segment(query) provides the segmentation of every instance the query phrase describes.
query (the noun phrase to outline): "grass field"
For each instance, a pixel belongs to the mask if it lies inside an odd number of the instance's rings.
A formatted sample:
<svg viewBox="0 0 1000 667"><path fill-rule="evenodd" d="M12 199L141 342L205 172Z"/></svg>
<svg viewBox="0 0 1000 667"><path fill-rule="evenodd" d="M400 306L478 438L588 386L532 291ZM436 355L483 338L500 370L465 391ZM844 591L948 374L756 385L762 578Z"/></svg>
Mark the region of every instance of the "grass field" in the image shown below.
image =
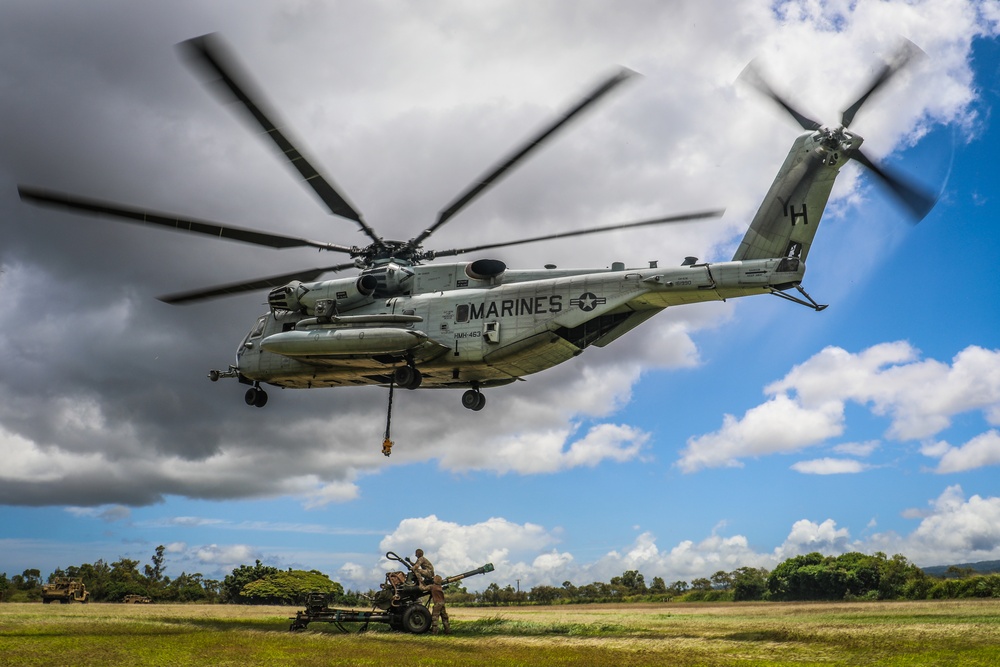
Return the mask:
<svg viewBox="0 0 1000 667"><path fill-rule="evenodd" d="M132 666L371 665L780 665L952 665L994 667L1000 664L1000 600L836 603L747 603L640 605L583 605L577 606L450 609L454 632L452 636L410 635L388 632L386 625L364 634L342 634L327 624L313 624L307 632L290 633L287 626L296 608L189 605L84 605L0 604L0 665Z"/></svg>

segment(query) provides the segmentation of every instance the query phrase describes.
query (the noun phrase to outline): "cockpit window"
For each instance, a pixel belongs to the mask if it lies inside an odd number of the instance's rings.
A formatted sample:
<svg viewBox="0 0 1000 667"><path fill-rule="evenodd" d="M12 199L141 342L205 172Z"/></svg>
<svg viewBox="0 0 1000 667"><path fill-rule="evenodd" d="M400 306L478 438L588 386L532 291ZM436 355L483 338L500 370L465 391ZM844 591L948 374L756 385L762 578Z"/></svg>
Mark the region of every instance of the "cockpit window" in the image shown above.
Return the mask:
<svg viewBox="0 0 1000 667"><path fill-rule="evenodd" d="M261 336L264 330L267 319L267 315L260 317L254 327L251 331L249 335L249 339L257 338Z"/></svg>

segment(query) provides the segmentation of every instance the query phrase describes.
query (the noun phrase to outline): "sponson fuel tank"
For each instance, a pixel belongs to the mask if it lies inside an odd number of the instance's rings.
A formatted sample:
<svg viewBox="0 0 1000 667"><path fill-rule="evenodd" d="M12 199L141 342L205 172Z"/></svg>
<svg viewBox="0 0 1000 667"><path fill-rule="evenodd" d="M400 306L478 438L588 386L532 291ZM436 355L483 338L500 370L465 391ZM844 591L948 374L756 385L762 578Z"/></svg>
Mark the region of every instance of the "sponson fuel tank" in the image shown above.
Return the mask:
<svg viewBox="0 0 1000 667"><path fill-rule="evenodd" d="M291 331L273 334L262 341L260 346L266 351L290 357L392 353L398 353L415 348L427 340L427 335L419 331L389 327L365 327L363 328L348 328L316 329L304 331Z"/></svg>

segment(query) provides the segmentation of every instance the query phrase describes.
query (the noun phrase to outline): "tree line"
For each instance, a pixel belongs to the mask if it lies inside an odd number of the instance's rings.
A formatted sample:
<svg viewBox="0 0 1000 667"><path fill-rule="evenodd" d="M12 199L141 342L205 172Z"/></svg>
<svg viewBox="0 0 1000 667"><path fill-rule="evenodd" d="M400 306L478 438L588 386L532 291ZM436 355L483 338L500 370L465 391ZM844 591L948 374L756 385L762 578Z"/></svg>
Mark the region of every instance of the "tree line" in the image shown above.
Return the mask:
<svg viewBox="0 0 1000 667"><path fill-rule="evenodd" d="M772 570L744 566L729 572L720 570L709 577L669 583L655 575L648 584L644 575L637 570L628 570L606 582L595 582L578 586L567 580L561 586L537 585L527 590L491 583L480 592L469 592L458 582L447 587L449 604L488 606L531 604L571 604L611 602L857 600L948 599L971 597L1000 597L1000 574L978 574L970 568L952 566L941 576L930 575L899 554L889 557L880 552L870 555L854 552L828 557L816 552L786 559ZM366 591L345 590L343 586L317 570L284 570L256 561L254 565L239 565L220 581L184 572L172 579L164 574L165 546L157 546L149 563L139 570L139 561L125 558L109 563L102 560L54 570L47 579L48 584L60 577L81 577L94 602L122 602L127 595L140 595L159 602L259 604L300 604L308 592L326 592L332 606L365 608L376 593L375 587ZM0 574L0 601L32 601L41 599L43 581L39 569L29 569L8 578L6 573Z"/></svg>

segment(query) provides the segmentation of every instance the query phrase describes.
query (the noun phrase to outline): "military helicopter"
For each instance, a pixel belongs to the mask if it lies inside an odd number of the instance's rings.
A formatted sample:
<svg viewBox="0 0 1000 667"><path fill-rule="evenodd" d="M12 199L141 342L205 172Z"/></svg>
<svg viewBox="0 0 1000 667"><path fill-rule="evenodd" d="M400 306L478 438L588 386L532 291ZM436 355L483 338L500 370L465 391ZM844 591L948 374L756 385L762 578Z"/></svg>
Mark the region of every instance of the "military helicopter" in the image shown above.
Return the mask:
<svg viewBox="0 0 1000 667"><path fill-rule="evenodd" d="M22 201L134 223L147 224L274 248L307 247L348 255L351 261L160 297L166 303L181 304L268 288L268 312L261 314L237 348L235 364L209 371L211 381L232 377L247 386L245 404L263 408L269 399L263 385L292 388L380 385L390 389L383 453L389 456L393 388L462 388L462 407L479 412L486 405L485 389L507 385L571 359L592 345L604 347L668 307L761 294L772 294L819 311L825 309L802 288L806 260L838 171L851 159L865 165L919 221L935 204L935 197L871 160L860 150L863 138L847 129L864 102L920 51L909 42L882 68L834 127L826 127L798 112L768 84L752 62L740 77L782 106L806 131L796 138L731 262L703 262L688 256L681 266L628 268L620 262L603 269L509 269L503 261L485 258L453 263L428 263L435 259L547 240L722 216L723 210L710 210L448 250L423 249L428 238L561 129L633 75L629 70L617 71L483 175L442 210L433 224L406 241L384 239L280 129L275 116L219 36L210 33L178 45L194 66L206 72L223 95L236 99L333 215L352 221L371 240L366 246L343 245L264 232L27 186L18 186ZM321 280L321 275L357 269L354 276Z"/></svg>

